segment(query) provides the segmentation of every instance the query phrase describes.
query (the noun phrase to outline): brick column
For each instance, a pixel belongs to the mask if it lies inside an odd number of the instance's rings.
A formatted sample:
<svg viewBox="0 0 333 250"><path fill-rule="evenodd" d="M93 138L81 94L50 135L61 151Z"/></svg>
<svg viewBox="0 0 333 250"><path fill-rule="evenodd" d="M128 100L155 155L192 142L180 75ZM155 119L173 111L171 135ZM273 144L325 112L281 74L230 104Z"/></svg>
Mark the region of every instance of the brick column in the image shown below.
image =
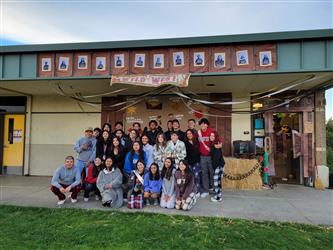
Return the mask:
<svg viewBox="0 0 333 250"><path fill-rule="evenodd" d="M327 166L326 144L326 133L325 112L325 92L324 90L320 90L315 93L315 120L314 124L315 134L315 149L314 151L316 159L317 165L323 165Z"/></svg>

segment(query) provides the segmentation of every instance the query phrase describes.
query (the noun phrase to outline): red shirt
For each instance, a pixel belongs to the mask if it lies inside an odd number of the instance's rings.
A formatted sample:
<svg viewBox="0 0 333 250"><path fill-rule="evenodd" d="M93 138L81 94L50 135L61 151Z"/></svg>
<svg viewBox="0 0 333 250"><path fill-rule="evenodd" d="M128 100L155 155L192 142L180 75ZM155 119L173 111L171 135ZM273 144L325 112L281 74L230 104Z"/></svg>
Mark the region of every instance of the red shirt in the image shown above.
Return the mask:
<svg viewBox="0 0 333 250"><path fill-rule="evenodd" d="M210 143L209 138L212 131L213 133L213 129L209 127L208 127L206 131L205 132L200 129L201 134L202 138L201 139L198 132L197 136L199 141L200 147L200 152L201 156L210 156L210 150L209 152L203 144L204 142L206 146L207 145L208 148L210 148Z"/></svg>
<svg viewBox="0 0 333 250"><path fill-rule="evenodd" d="M93 177L93 169L94 165L92 163L90 166L89 164L87 176L85 179L85 182L92 184L95 184L97 180L97 177Z"/></svg>

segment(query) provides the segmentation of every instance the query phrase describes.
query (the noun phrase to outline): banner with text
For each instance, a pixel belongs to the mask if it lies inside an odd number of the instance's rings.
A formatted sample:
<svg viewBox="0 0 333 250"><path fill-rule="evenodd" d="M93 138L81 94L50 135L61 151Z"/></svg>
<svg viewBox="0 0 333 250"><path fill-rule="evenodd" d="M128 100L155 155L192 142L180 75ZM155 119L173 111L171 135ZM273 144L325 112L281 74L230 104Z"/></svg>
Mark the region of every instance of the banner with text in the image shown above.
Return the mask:
<svg viewBox="0 0 333 250"><path fill-rule="evenodd" d="M172 85L180 87L187 87L190 76L190 74L168 74L162 75L160 74L156 75L149 74L145 75L115 75L111 77L111 86L114 84L118 83L125 84L138 85L136 86L158 87L164 85Z"/></svg>

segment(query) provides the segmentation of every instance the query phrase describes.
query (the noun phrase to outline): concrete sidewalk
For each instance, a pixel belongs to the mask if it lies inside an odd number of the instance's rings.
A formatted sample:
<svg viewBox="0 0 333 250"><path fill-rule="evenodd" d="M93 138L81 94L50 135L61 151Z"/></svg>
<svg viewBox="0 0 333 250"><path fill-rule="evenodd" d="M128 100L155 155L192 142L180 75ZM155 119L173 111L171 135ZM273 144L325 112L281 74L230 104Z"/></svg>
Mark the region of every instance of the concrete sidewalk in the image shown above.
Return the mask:
<svg viewBox="0 0 333 250"><path fill-rule="evenodd" d="M195 216L206 216L260 220L291 222L324 225L333 225L333 190L318 191L314 189L298 185L290 185L284 184L278 186L274 190L254 191L232 190L224 190L224 201L221 203L212 203L209 196L206 199L200 198L196 205L191 210L187 212L174 209L170 210L152 206L146 207L140 211L147 212L170 214L177 214ZM56 208L57 197L50 192L50 177L0 176L0 205L7 205L30 206ZM81 194L76 204L72 204L67 201L62 207L74 207L90 209L110 210L102 207L100 202L94 200L93 196L90 202L84 202ZM135 212L139 210L131 210L124 207L119 211L128 212Z"/></svg>

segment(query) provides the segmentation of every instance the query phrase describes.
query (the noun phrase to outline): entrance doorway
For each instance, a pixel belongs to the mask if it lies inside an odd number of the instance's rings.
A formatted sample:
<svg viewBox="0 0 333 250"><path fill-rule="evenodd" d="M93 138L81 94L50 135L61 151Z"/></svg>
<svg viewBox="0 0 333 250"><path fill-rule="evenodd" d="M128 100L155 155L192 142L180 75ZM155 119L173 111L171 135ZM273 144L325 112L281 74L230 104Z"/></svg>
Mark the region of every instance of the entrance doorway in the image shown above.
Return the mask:
<svg viewBox="0 0 333 250"><path fill-rule="evenodd" d="M299 133L301 133L302 125L302 113L273 113L274 129L275 152L274 156L275 168L276 174L273 180L278 183L298 184L302 184L303 172L301 166L301 156L294 158L294 148L295 142L293 142L294 139L292 131Z"/></svg>
<svg viewBox="0 0 333 250"><path fill-rule="evenodd" d="M15 174L22 175L24 153L25 117L23 114L5 114L3 121L3 144L2 159L2 163L1 170L2 174Z"/></svg>

